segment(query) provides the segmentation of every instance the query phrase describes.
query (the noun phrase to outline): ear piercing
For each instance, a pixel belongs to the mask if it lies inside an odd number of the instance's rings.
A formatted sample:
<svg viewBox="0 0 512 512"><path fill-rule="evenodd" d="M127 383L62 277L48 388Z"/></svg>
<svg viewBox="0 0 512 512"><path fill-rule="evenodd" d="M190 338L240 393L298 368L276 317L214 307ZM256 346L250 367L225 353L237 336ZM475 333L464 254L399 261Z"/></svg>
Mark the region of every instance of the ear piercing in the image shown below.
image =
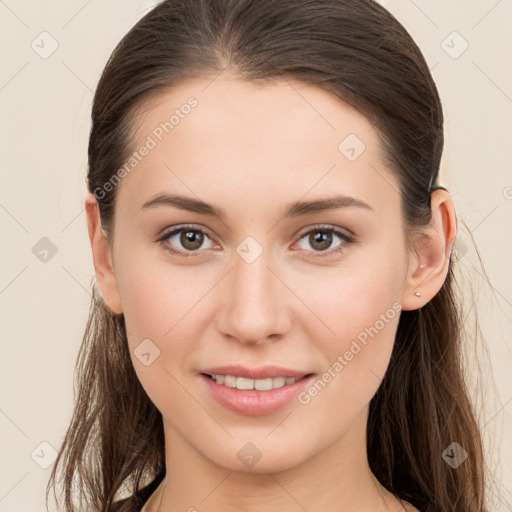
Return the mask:
<svg viewBox="0 0 512 512"><path fill-rule="evenodd" d="M415 296L420 297L420 292L415 292Z"/></svg>

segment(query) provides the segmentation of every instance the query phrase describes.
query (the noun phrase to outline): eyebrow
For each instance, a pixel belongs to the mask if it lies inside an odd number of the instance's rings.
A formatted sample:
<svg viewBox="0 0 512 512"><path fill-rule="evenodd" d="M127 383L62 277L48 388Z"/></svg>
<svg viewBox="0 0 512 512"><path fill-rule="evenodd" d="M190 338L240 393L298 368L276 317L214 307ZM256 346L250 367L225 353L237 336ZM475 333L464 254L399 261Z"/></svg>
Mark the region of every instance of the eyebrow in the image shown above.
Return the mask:
<svg viewBox="0 0 512 512"><path fill-rule="evenodd" d="M339 195L330 197L307 201L298 201L287 206L283 216L285 218L296 217L319 212L350 207L356 207L366 209L373 212L373 208L367 203L359 199L344 195ZM142 205L141 210L152 208L159 206L170 206L189 211L218 218L225 221L227 217L226 211L222 208L215 206L194 198L177 195L157 194Z"/></svg>

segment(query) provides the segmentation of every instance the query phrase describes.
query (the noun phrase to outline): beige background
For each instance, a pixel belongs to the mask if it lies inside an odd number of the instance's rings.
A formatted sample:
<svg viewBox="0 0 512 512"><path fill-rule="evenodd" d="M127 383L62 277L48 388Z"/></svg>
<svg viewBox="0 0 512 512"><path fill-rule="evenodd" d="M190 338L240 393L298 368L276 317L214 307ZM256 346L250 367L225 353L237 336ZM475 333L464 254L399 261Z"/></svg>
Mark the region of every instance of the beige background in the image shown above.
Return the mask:
<svg viewBox="0 0 512 512"><path fill-rule="evenodd" d="M88 313L93 267L83 208L85 190L86 160L91 100L99 75L116 43L154 2L135 0L9 1L0 2L2 59L0 79L0 106L2 115L0 220L2 232L2 261L0 267L1 355L0 437L1 441L0 504L1 512L44 511L44 489L51 469L39 467L52 462L52 447L58 448L70 418L73 395L73 368ZM452 192L460 218L465 221L478 247L493 288L486 285L471 242L462 227L457 245L460 269L475 291L488 349L469 350L468 371L474 381L475 361L484 365L484 385L488 388L480 418L489 453L489 464L498 472L499 488L494 490L512 502L512 351L511 347L512 291L512 64L512 2L508 0L451 1L411 0L382 1L385 6L403 23L423 51L432 70L444 104L446 145L442 166L442 179ZM43 236L49 238L58 251L43 263L32 251ZM507 511L496 493L491 510ZM53 54L43 59L39 53L51 50L52 38L59 45ZM467 41L466 52L453 59ZM471 312L471 297L465 299ZM490 367L484 364L487 351Z"/></svg>

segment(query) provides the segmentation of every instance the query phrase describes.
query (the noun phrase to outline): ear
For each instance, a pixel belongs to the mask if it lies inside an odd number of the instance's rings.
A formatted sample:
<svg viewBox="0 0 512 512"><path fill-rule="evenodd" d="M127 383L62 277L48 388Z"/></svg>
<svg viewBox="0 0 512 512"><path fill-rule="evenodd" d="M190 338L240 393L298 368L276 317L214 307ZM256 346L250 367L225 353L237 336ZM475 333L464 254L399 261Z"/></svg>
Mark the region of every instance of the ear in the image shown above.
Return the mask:
<svg viewBox="0 0 512 512"><path fill-rule="evenodd" d="M438 292L442 286L448 273L451 253L457 232L457 220L452 195L445 189L436 189L431 195L432 222L421 234L416 234L413 243L414 249L410 256L407 275L402 294L402 310L408 310L419 309L432 299ZM421 296L414 295L417 291Z"/></svg>
<svg viewBox="0 0 512 512"><path fill-rule="evenodd" d="M99 208L96 198L93 194L88 193L85 200L85 207L90 241L93 255L93 259L97 281L101 294L111 311L115 314L122 314L122 308L118 286L112 261L112 252L105 233L101 226Z"/></svg>

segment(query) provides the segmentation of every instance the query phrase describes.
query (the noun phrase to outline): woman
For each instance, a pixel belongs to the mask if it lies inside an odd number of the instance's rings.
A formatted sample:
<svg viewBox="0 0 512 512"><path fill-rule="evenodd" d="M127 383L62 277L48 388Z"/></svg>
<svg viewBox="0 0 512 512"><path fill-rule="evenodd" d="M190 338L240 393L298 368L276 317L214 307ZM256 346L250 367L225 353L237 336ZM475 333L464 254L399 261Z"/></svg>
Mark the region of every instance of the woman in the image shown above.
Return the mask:
<svg viewBox="0 0 512 512"><path fill-rule="evenodd" d="M52 473L51 486L62 466L66 510L129 511L183 510L216 511L485 511L482 442L460 368L460 323L454 291L451 252L458 228L452 195L438 182L443 143L443 115L438 93L424 58L409 34L390 13L372 0L171 0L162 2L131 29L112 54L98 85L93 104L86 211L96 274L91 311L78 361L78 398L71 423Z"/></svg>

